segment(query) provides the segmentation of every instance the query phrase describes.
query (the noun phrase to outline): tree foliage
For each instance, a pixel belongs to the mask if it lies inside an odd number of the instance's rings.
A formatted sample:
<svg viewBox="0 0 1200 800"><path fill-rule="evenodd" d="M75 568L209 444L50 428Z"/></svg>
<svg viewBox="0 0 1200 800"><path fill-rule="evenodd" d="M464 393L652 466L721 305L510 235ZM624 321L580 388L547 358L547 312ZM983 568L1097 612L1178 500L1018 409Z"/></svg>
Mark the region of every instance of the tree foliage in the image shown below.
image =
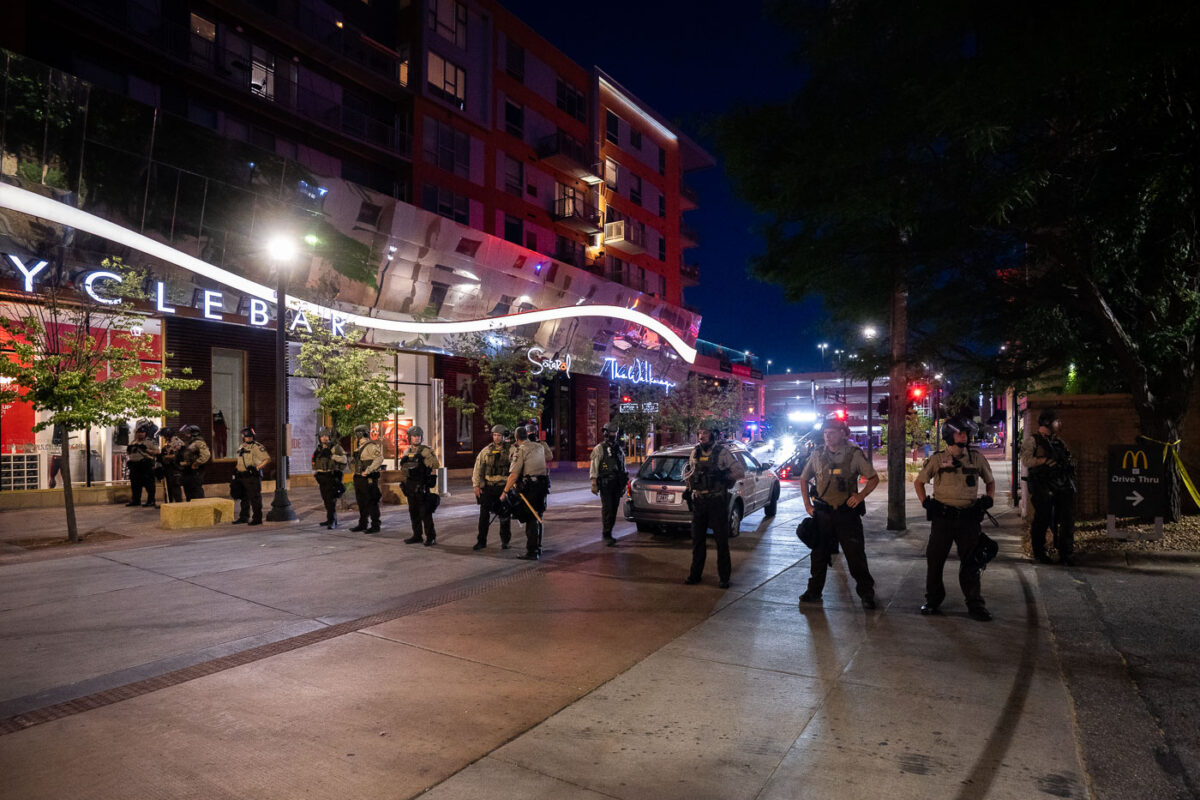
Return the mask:
<svg viewBox="0 0 1200 800"><path fill-rule="evenodd" d="M301 333L301 345L297 359L296 374L310 380L318 405L317 414L340 435L346 435L359 425L369 425L405 412L407 396L390 385L384 356L370 348L359 346L363 333L357 330L348 331L344 336L336 336L325 325L316 325Z"/></svg>
<svg viewBox="0 0 1200 800"><path fill-rule="evenodd" d="M547 382L534 373L525 353L536 344L531 340L519 337L504 337L496 333L477 332L448 337L448 347L455 354L466 357L472 362L487 388L487 398L482 407L482 415L488 427L500 424L512 429L530 418L541 418ZM447 397L446 404L462 413L472 414L481 410L473 400L456 397Z"/></svg>
<svg viewBox="0 0 1200 800"><path fill-rule="evenodd" d="M661 422L670 430L685 435L690 441L706 422L715 422L725 435L740 436L742 423L740 391L722 385L707 376L690 373L686 381L673 388L660 405Z"/></svg>
<svg viewBox="0 0 1200 800"><path fill-rule="evenodd" d="M0 331L12 357L0 358L0 403L26 402L43 418L34 425L35 432L57 425L63 430L61 459L69 540L76 541L78 537L70 472L69 432L95 427L114 426L133 418L171 416L178 412L162 408L162 393L169 390L195 390L202 381L168 375L164 363L169 354L156 352L153 338L142 333L145 316L135 311L136 302L145 300L146 273L115 258L103 259L102 268L120 277L102 284L104 295L115 302L100 304L60 270L43 280L35 300L27 303L12 302L0 305Z"/></svg>

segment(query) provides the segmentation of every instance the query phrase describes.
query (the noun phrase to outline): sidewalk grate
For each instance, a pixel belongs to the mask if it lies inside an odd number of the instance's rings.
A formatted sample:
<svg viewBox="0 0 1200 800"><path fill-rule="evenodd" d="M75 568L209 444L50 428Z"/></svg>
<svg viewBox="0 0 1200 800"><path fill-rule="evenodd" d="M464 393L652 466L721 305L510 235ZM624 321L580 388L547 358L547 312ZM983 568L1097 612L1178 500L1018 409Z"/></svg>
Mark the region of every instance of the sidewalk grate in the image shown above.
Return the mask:
<svg viewBox="0 0 1200 800"><path fill-rule="evenodd" d="M410 601L397 607L189 666L155 676L25 712L0 720L0 737L40 725L134 698L278 655L333 639L354 632L470 597L550 571L556 565L540 564L498 577L481 576L466 579L450 590L440 587L420 593Z"/></svg>

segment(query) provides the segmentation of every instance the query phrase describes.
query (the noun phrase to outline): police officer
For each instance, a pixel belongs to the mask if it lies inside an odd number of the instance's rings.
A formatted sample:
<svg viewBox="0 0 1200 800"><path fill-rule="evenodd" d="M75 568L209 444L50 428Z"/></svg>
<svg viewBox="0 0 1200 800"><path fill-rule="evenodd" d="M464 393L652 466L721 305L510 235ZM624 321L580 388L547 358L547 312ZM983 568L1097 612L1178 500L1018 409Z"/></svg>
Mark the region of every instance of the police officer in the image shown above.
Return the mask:
<svg viewBox="0 0 1200 800"><path fill-rule="evenodd" d="M125 505L133 507L141 505L141 497L144 488L146 494L145 507L156 507L155 463L160 449L152 434L153 424L143 423L136 427L133 440L127 446L127 460L131 489L131 501Z"/></svg>
<svg viewBox="0 0 1200 800"><path fill-rule="evenodd" d="M968 559L980 540L982 515L993 503L996 484L986 458L977 450L969 447L967 425L959 420L950 420L942 427L942 437L946 447L927 458L914 481L916 495L926 509L931 523L927 554L926 602L920 607L921 614L937 614L946 594L943 579L943 570L952 542L956 547L960 563L959 582L971 617L984 622L993 619L981 595L979 568ZM933 497L927 497L925 485L933 482ZM979 482L984 484L986 495L979 497Z"/></svg>
<svg viewBox="0 0 1200 800"><path fill-rule="evenodd" d="M729 546L730 501L732 488L745 474L742 460L720 441L720 430L716 424L710 423L699 432L699 442L690 454L684 475L687 488L687 497L692 507L692 558L690 572L683 582L688 585L699 584L706 560L707 530L712 528L717 550L717 567L720 588L729 588L731 574L731 560Z"/></svg>
<svg viewBox="0 0 1200 800"><path fill-rule="evenodd" d="M426 547L436 544L436 533L432 516L441 501L436 489L440 464L433 450L423 443L423 429L414 425L408 432L409 444L399 461L403 480L402 489L407 500L412 528L412 534L404 543L423 543Z"/></svg>
<svg viewBox="0 0 1200 800"><path fill-rule="evenodd" d="M477 457L472 474L472 483L475 495L480 506L477 539L472 550L480 550L485 548L492 513L501 498L512 460L513 448L506 440L508 429L502 423L492 426L492 442L481 450ZM511 519L507 516L500 516L500 539L502 549L508 549L511 539Z"/></svg>
<svg viewBox="0 0 1200 800"><path fill-rule="evenodd" d="M242 443L236 452L234 479L241 487L240 512L233 524L261 525L263 520L262 507L262 470L271 460L265 447L256 441L256 435L253 427L246 427L241 430Z"/></svg>
<svg viewBox="0 0 1200 800"><path fill-rule="evenodd" d="M866 609L876 609L874 581L869 571L861 516L865 513L864 499L879 485L878 475L859 447L848 441L849 428L845 421L835 419L827 422L823 432L825 445L813 450L801 474L801 492L806 512L816 520L818 542L810 557L810 576L807 589L799 598L804 602L820 602L832 554L838 544L845 555L848 569L856 584L856 591ZM861 492L858 488L860 476L866 480ZM815 481L815 497L809 485L809 481Z"/></svg>
<svg viewBox="0 0 1200 800"><path fill-rule="evenodd" d="M537 560L540 554L543 528L540 518L544 515L549 487L549 476L544 448L537 442L532 441L525 427L516 427L515 436L517 446L504 488L504 494L515 488L525 500L517 499L522 505L527 503L534 513L530 513L530 508L525 508L526 551L517 557L526 560Z"/></svg>
<svg viewBox="0 0 1200 800"><path fill-rule="evenodd" d="M184 445L178 456L181 470L181 483L187 501L204 497L203 483L207 464L211 461L211 453L201 434L200 428L195 425L183 426L180 432Z"/></svg>
<svg viewBox="0 0 1200 800"><path fill-rule="evenodd" d="M379 475L384 463L382 447L370 437L370 427L361 424L354 429L355 448L351 462L355 497L359 512L359 523L350 531L375 534L381 531L379 502L381 495L378 485Z"/></svg>
<svg viewBox="0 0 1200 800"><path fill-rule="evenodd" d="M172 428L162 428L158 433L159 438L164 442L159 452L158 463L155 473L156 477L160 477L165 481L167 498L172 503L183 501L179 455L184 446L184 442Z"/></svg>
<svg viewBox="0 0 1200 800"><path fill-rule="evenodd" d="M1034 510L1030 533L1034 558L1041 563L1052 563L1046 553L1045 541L1047 529L1053 527L1054 546L1059 555L1059 564L1072 565L1074 530L1075 466L1070 452L1060 437L1061 421L1054 410L1048 409L1039 414L1037 432L1022 442L1021 459L1028 471L1029 494Z"/></svg>
<svg viewBox="0 0 1200 800"><path fill-rule="evenodd" d="M612 533L621 496L629 482L622 450L617 441L617 429L615 424L609 423L602 428L603 439L592 450L590 462L591 493L600 495L602 504L602 538L606 545L613 547L616 543Z"/></svg>
<svg viewBox="0 0 1200 800"><path fill-rule="evenodd" d="M348 460L343 449L330 428L323 427L318 430L318 441L312 457L312 468L319 487L321 496L326 512L326 520L320 525L332 530L337 528L336 501L344 492L343 474Z"/></svg>

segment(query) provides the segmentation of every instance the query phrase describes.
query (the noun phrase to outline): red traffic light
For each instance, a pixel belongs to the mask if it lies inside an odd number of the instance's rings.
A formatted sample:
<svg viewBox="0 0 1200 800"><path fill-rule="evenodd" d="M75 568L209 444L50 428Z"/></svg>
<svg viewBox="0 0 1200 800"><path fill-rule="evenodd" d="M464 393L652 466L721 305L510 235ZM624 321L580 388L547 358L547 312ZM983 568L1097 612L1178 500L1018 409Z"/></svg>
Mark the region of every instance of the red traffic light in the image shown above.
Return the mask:
<svg viewBox="0 0 1200 800"><path fill-rule="evenodd" d="M622 398L622 402L627 403L631 402L631 396L627 395L623 395Z"/></svg>
<svg viewBox="0 0 1200 800"><path fill-rule="evenodd" d="M917 385L911 387L909 391L910 397L913 400L920 400L924 397L926 390L925 386Z"/></svg>
<svg viewBox="0 0 1200 800"><path fill-rule="evenodd" d="M847 418L847 410L839 408L834 411L834 415L837 420L841 421L845 421Z"/></svg>

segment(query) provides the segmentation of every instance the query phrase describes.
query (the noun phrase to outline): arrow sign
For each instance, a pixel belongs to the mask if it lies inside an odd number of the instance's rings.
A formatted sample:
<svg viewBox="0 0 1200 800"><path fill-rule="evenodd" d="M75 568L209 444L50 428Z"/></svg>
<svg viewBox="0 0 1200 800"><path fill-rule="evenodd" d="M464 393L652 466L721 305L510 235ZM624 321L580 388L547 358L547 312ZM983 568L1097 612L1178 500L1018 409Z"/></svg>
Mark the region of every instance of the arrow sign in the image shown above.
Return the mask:
<svg viewBox="0 0 1200 800"><path fill-rule="evenodd" d="M1125 498L1126 500L1131 501L1131 505L1135 507L1139 505L1145 498L1139 493L1135 490L1133 493Z"/></svg>
<svg viewBox="0 0 1200 800"><path fill-rule="evenodd" d="M1108 514L1120 517L1152 517L1160 515L1163 499L1163 476L1161 451L1153 453L1145 446L1136 445L1110 445L1108 449Z"/></svg>

